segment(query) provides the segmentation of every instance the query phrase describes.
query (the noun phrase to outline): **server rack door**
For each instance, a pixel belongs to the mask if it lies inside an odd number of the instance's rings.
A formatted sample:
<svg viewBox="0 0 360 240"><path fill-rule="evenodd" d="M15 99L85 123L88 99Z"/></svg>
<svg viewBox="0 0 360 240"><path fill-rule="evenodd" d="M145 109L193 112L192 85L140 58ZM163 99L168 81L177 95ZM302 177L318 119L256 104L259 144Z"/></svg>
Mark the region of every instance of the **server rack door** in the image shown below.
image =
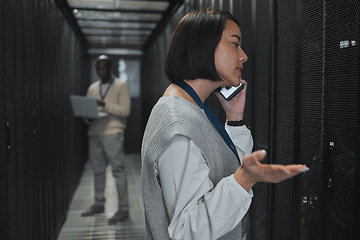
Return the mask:
<svg viewBox="0 0 360 240"><path fill-rule="evenodd" d="M25 51L24 60L23 72L25 80L23 84L25 90L24 92L25 120L24 124L25 128L24 135L24 139L27 143L24 147L26 154L24 161L26 168L26 172L27 180L26 184L27 192L27 202L28 206L27 211L29 222L28 227L29 231L29 235L41 239L45 239L45 231L44 227L46 223L44 217L44 191L42 188L42 181L44 173L44 169L41 163L43 156L43 150L41 138L42 131L41 118L41 92L42 88L40 71L41 67L41 45L37 43L41 35L41 24L38 25L41 15L38 3L39 1L32 2L30 1L24 1L24 40L24 53Z"/></svg>
<svg viewBox="0 0 360 240"><path fill-rule="evenodd" d="M300 131L299 158L301 162L308 165L312 170L301 177L298 199L295 208L300 207L300 239L351 239L356 228L354 224L355 219L355 203L356 155L358 140L357 120L359 69L359 51L358 44L350 44L359 40L359 10L358 1L350 1L339 4L332 1L313 2L307 1L302 3L301 26L301 50Z"/></svg>
<svg viewBox="0 0 360 240"><path fill-rule="evenodd" d="M15 132L14 134L16 141L14 145L14 149L16 153L16 174L17 190L16 194L17 202L17 209L18 213L17 220L18 228L23 229L17 233L19 239L28 238L28 224L27 205L23 203L27 201L27 190L26 183L27 181L25 159L26 154L24 150L26 143L24 139L24 120L25 122L24 107L24 84L25 78L22 71L24 64L24 27L23 4L24 0L19 1L13 1L13 6L14 40L14 56L15 58L13 62L14 82L12 86L14 88L15 96L14 100L15 102L15 120L14 124Z"/></svg>
<svg viewBox="0 0 360 240"><path fill-rule="evenodd" d="M17 141L17 129L16 106L17 88L15 70L16 62L16 43L17 39L16 30L16 3L12 1L5 1L4 4L4 57L4 77L6 97L5 98L5 114L7 129L8 144L7 155L7 163L6 167L7 171L7 185L8 207L9 239L23 239L27 228L25 224L19 224L19 222L24 223L20 220L26 219L24 208L20 207L19 202L22 202L23 190L19 177L22 169L22 162L18 160L16 143ZM21 92L21 84L18 88Z"/></svg>
<svg viewBox="0 0 360 240"><path fill-rule="evenodd" d="M299 96L299 114L300 122L298 125L299 132L298 150L298 158L301 163L306 164L311 170L307 173L300 176L300 180L299 187L294 207L300 210L299 216L296 216L299 227L300 239L323 239L324 227L321 222L323 207L322 201L323 201L322 183L323 170L322 163L324 131L324 106L325 64L324 60L325 56L324 44L325 32L325 21L326 9L323 1L303 1L298 10L298 25L301 30L299 35L300 43L298 47L300 54L300 69L299 73L300 77L298 84L300 93Z"/></svg>
<svg viewBox="0 0 360 240"><path fill-rule="evenodd" d="M360 203L355 201L356 189L356 169L359 164L359 158L356 153L359 142L356 141L359 139L357 128L357 112L359 108L358 102L359 86L359 1L355 0L340 2L330 0L325 2L327 10L326 21L326 82L325 103L326 109L325 116L326 126L325 124L324 159L324 199L323 203L324 215L323 223L325 227L325 239L343 240L352 238L352 233L359 227L354 224L356 216L355 212L356 204Z"/></svg>
<svg viewBox="0 0 360 240"><path fill-rule="evenodd" d="M308 165L312 171L274 186L271 197L264 196L264 201L272 200L271 217L271 224L266 225L266 214L253 216L257 219L262 219L260 233L251 228L251 239L349 239L353 236L360 237L355 233L357 220L354 213L360 209L356 205L356 191L360 190L357 184L359 171L356 167L359 157L355 154L359 152L358 94L359 72L359 1L350 1L339 5L336 1L276 1L274 10L275 18L275 41L274 45L275 57L274 89L275 93L274 125L275 139L267 138L273 141L274 161L281 164L302 163ZM254 133L255 141L267 139L257 133L259 126L260 111L252 114L255 119ZM252 81L260 79L255 75L262 70L256 62L251 64L255 71ZM252 19L261 20L256 17L257 14L265 16L256 6L256 11L252 11ZM264 209L254 197L253 208ZM258 32L257 23L251 24ZM251 105L259 105L250 100ZM253 112L259 109L252 107ZM255 34L255 39L261 36ZM253 7L257 3L253 0ZM263 56L268 56L264 51Z"/></svg>
<svg viewBox="0 0 360 240"><path fill-rule="evenodd" d="M254 140L254 150L265 149L268 153L266 158L261 162L267 164L272 162L273 158L271 134L274 125L272 121L272 94L271 94L273 83L273 60L272 56L273 46L273 22L272 17L273 1L242 1L239 7L251 8L251 36L243 35L244 39L251 39L252 43L251 56L249 55L248 63L243 64L246 69L251 64L251 77L249 80L249 85L247 98L248 100L246 108L250 109L251 129ZM251 231L251 239L269 239L270 232L271 202L270 194L272 190L272 185L265 183L257 183L254 187L254 196L251 211L250 227ZM244 75L249 78L247 69ZM247 24L244 18L243 25ZM246 116L250 113L246 111Z"/></svg>
<svg viewBox="0 0 360 240"><path fill-rule="evenodd" d="M9 224L8 219L9 215L8 210L8 184L7 163L8 159L7 155L7 151L9 143L9 129L6 123L6 104L5 106L6 99L5 82L4 43L4 1L0 0L0 99L0 132L3 134L0 134L0 188L2 189L2 193L0 196L0 212L3 214L0 214L0 222L2 230L0 232L0 239L9 239Z"/></svg>
<svg viewBox="0 0 360 240"><path fill-rule="evenodd" d="M297 84L299 76L298 60L296 52L297 43L297 6L295 1L281 0L275 2L274 11L274 63L275 67L274 74L274 110L273 119L274 123L273 142L273 150L274 163L288 165L296 162L299 159L295 157L298 146L298 138L299 134L296 130L299 124L299 120L297 108L299 104L297 100L299 94L297 91ZM299 232L297 224L298 220L296 207L294 206L295 198L298 193L296 187L297 183L296 178L279 183L273 186L272 197L272 209L270 239L298 239Z"/></svg>

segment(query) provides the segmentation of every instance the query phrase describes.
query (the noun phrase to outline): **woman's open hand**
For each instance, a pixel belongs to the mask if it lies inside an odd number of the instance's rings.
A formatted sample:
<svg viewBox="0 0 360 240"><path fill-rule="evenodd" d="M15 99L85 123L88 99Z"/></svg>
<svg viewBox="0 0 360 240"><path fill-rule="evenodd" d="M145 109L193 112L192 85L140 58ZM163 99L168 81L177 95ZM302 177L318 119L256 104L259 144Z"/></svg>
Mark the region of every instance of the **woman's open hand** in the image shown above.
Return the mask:
<svg viewBox="0 0 360 240"><path fill-rule="evenodd" d="M260 161L264 159L266 155L265 150L260 150L252 153L248 155L245 155L242 161L242 165L238 169L234 175L235 180L245 189L248 190L257 182L277 183L295 176L300 173L305 172L309 170L305 165L297 164L290 165L266 164L261 164Z"/></svg>

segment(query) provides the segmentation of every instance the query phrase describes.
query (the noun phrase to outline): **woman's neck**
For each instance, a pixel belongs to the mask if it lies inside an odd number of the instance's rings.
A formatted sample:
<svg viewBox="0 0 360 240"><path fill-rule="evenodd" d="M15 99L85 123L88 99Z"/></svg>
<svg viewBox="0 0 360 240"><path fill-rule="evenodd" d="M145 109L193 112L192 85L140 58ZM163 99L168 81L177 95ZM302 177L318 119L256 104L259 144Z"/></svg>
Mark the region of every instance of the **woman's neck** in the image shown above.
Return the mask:
<svg viewBox="0 0 360 240"><path fill-rule="evenodd" d="M203 103L206 101L206 100L214 90L218 88L219 87L217 86L221 84L218 82L206 79L197 79L195 80L184 80L187 84L191 86L197 94Z"/></svg>
<svg viewBox="0 0 360 240"><path fill-rule="evenodd" d="M198 79L194 80L184 80L187 84L191 86L197 94L202 102L205 102L212 92L220 86L221 86L221 83L206 79ZM164 94L164 96L178 96L196 104L196 103L190 95L180 87L175 84L171 84L166 90Z"/></svg>

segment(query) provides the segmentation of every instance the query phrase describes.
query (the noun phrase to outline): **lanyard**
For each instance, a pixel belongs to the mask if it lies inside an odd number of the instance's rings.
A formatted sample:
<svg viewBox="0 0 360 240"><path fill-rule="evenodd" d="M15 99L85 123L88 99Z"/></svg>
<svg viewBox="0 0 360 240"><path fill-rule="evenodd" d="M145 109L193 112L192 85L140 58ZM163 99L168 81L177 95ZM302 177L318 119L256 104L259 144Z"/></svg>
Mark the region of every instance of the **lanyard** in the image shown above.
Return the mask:
<svg viewBox="0 0 360 240"><path fill-rule="evenodd" d="M188 93L193 99L204 111L208 118L212 123L224 140L233 152L241 164L240 158L239 157L235 146L228 134L219 120L212 110L210 109L208 105L203 103L200 99L199 97L190 85L183 81L175 81L177 82L173 82L180 87Z"/></svg>
<svg viewBox="0 0 360 240"><path fill-rule="evenodd" d="M104 94L102 94L102 86L101 88L102 82L100 83L99 88L99 93L102 101L103 101L108 93L109 90L113 82L113 78L112 80L110 80L109 84L107 88L108 89L106 89Z"/></svg>

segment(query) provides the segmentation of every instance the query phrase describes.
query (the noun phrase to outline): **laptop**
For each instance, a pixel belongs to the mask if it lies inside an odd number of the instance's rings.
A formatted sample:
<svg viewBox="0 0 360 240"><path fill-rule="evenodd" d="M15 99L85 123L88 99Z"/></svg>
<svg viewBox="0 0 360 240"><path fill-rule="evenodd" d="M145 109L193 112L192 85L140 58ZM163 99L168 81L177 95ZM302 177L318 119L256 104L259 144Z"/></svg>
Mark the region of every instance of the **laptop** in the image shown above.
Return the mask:
<svg viewBox="0 0 360 240"><path fill-rule="evenodd" d="M74 95L70 95L70 99L72 107L73 113L74 115L78 117L93 118L101 118L107 116L107 113L101 112L98 107L97 105L97 101L96 99L91 97Z"/></svg>

